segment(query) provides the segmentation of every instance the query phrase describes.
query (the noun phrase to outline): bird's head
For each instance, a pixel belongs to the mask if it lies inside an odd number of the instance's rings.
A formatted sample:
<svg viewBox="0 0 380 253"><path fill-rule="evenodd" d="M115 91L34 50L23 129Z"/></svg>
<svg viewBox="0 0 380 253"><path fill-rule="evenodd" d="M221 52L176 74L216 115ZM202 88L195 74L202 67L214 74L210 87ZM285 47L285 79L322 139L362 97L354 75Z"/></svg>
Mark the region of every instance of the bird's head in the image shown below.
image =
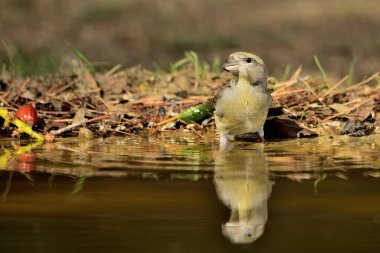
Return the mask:
<svg viewBox="0 0 380 253"><path fill-rule="evenodd" d="M265 64L262 59L258 56L251 53L245 52L236 52L231 54L230 54L228 58L223 65L223 69L231 73L235 76L240 78L247 79L251 84L260 83L266 83L267 77L267 72Z"/></svg>

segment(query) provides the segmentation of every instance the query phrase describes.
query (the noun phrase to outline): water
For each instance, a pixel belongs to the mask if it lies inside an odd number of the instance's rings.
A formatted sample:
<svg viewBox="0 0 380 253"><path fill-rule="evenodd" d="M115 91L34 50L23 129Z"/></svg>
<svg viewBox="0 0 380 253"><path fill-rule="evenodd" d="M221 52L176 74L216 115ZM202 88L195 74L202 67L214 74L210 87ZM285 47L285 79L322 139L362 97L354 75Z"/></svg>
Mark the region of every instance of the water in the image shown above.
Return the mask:
<svg viewBox="0 0 380 253"><path fill-rule="evenodd" d="M263 143L237 143L231 150L219 151L217 145L201 141L190 135L168 136L113 138L106 140L94 140L80 143L75 139L64 139L52 144L33 143L26 141L2 140L0 155L0 238L0 252L338 252L380 252L380 166L379 155L380 139L378 135L361 138L340 137L331 139L322 137L311 139Z"/></svg>

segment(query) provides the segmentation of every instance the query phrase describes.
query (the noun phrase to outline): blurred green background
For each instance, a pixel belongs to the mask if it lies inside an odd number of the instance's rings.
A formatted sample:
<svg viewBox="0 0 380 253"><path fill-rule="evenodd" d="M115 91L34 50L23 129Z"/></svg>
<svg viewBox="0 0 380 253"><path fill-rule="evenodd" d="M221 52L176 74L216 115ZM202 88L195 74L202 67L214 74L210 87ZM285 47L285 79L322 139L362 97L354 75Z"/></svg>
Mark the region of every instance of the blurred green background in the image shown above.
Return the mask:
<svg viewBox="0 0 380 253"><path fill-rule="evenodd" d="M294 69L301 64L311 73L318 71L312 56L317 55L323 66L332 77L346 75L350 67L355 69L356 80L380 69L380 2L376 0L243 0L193 0L169 0L165 1L149 0L0 0L0 38L3 43L0 47L0 58L3 66L11 64L17 67L20 74L39 74L59 69L62 65L69 62L72 54L72 47L77 48L92 61L104 66L110 66L120 63L127 67L138 64L153 69L157 66L164 67L182 57L185 50L195 50L201 58L211 62L216 56L223 60L230 52L240 50L251 51L261 56L266 61L271 75L281 76L288 64Z"/></svg>

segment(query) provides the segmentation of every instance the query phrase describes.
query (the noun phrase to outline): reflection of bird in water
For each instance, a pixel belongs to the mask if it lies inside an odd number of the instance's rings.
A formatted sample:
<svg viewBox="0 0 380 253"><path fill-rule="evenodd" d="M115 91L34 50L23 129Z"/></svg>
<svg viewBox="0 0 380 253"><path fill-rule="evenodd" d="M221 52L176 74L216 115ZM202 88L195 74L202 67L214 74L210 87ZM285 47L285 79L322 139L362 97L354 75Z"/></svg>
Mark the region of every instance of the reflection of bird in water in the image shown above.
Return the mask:
<svg viewBox="0 0 380 253"><path fill-rule="evenodd" d="M215 175L214 180L218 197L227 206L231 209L231 213L229 221L222 226L222 233L234 243L250 243L256 240L263 234L268 215L267 214L267 201L270 196L272 187L272 183L269 179L268 169L262 151L262 145L258 149L243 149L243 147L237 147L228 152L224 151L219 151L216 156L215 163Z"/></svg>
<svg viewBox="0 0 380 253"><path fill-rule="evenodd" d="M217 96L215 108L215 120L217 129L220 135L220 144L222 146L229 142L234 140L235 136L249 133L258 132L261 138L264 138L264 132L263 128L272 99L267 87L267 72L265 64L261 58L253 54L245 52L235 52L228 57L227 61L223 64L223 68L233 74L234 78L228 85L224 86Z"/></svg>

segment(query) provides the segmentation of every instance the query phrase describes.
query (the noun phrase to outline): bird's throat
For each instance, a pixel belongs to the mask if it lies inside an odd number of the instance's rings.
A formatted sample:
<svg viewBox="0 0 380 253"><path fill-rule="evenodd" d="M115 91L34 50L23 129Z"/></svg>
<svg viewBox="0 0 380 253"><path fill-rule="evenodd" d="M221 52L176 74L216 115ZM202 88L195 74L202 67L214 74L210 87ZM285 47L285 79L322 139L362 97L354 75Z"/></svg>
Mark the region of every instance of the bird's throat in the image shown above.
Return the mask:
<svg viewBox="0 0 380 253"><path fill-rule="evenodd" d="M258 86L262 86L266 87L266 78L260 79L256 79L252 78L248 75L239 75L237 82L238 83L242 85Z"/></svg>

